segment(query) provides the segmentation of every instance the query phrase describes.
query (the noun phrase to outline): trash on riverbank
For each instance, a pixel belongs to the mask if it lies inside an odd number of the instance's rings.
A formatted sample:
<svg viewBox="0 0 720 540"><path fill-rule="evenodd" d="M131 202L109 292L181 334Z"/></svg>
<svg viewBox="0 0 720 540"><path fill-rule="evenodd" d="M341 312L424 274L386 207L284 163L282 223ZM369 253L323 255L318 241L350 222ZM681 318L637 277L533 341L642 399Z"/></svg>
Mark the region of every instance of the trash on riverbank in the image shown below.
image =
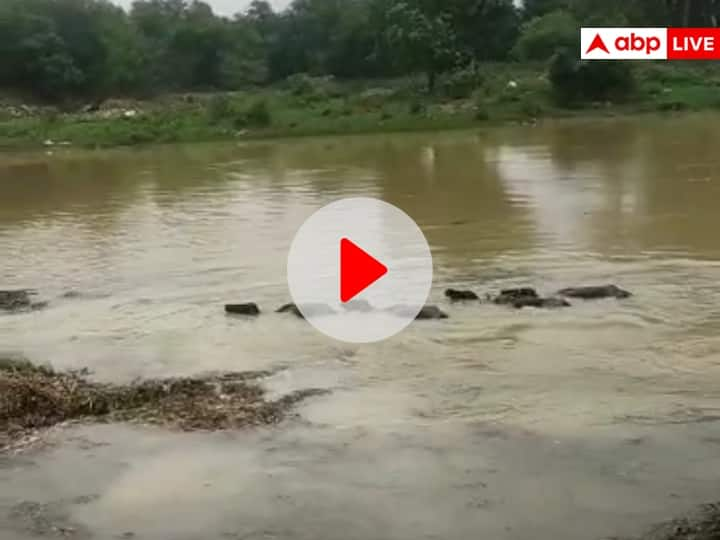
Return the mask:
<svg viewBox="0 0 720 540"><path fill-rule="evenodd" d="M655 528L646 535L642 537L642 540L716 540L720 539L720 503L709 504L703 505L698 512L691 516L683 518L674 519Z"/></svg>
<svg viewBox="0 0 720 540"><path fill-rule="evenodd" d="M0 359L0 451L36 430L73 420L103 422L122 421L164 426L184 430L222 430L275 424L287 417L291 408L306 397L328 393L324 390L311 389L294 392L277 400L266 400L264 390L256 380L269 374L264 372L214 374L195 377L140 381L125 385L93 382L88 379L88 371L57 372L48 367L34 365L24 359Z"/></svg>

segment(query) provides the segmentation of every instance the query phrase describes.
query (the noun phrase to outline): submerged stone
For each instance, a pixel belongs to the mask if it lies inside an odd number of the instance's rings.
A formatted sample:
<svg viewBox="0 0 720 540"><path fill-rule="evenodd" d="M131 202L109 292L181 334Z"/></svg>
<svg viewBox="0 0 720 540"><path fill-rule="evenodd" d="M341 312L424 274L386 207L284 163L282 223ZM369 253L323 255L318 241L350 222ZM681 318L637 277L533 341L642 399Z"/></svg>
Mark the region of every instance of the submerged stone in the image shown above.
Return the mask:
<svg viewBox="0 0 720 540"><path fill-rule="evenodd" d="M448 319L449 315L443 311L438 307L434 305L425 305L416 316L416 320L429 320Z"/></svg>
<svg viewBox="0 0 720 540"><path fill-rule="evenodd" d="M367 313L372 312L374 309L372 305L366 300L362 299L356 299L343 304L343 308L348 311L354 312Z"/></svg>
<svg viewBox="0 0 720 540"><path fill-rule="evenodd" d="M472 291L468 290L457 290L452 288L445 291L445 296L452 301L470 301L479 300L479 296Z"/></svg>
<svg viewBox="0 0 720 540"><path fill-rule="evenodd" d="M587 286L566 288L559 291L558 294L569 298L577 298L587 300L610 298L618 298L620 299L629 297L633 295L629 292L620 288L615 285L604 285L600 286Z"/></svg>
<svg viewBox="0 0 720 540"><path fill-rule="evenodd" d="M235 315L254 316L258 316L261 312L257 304L253 303L245 303L241 304L226 304L225 309L226 313Z"/></svg>
<svg viewBox="0 0 720 540"><path fill-rule="evenodd" d="M540 299L540 298L536 290L532 288L514 288L512 289L505 289L500 292L500 294L492 299L495 304L504 305L513 305L517 303L532 303L532 302Z"/></svg>
<svg viewBox="0 0 720 540"><path fill-rule="evenodd" d="M336 314L337 312L329 306L325 304L303 304L303 310L310 316L327 316ZM296 304L291 303L283 306L276 310L276 313L290 313L296 316L296 317L304 319L305 317Z"/></svg>
<svg viewBox="0 0 720 540"><path fill-rule="evenodd" d="M29 289L21 289L17 290L0 290L0 310L13 312L17 311L37 309L41 309L47 306L47 302L41 302L39 303L33 302L32 297L37 294L36 291Z"/></svg>
<svg viewBox="0 0 720 540"><path fill-rule="evenodd" d="M570 303L564 299L555 297L544 298L526 297L521 297L511 305L517 309L521 309L527 307L550 309L554 309L566 307L571 307Z"/></svg>
<svg viewBox="0 0 720 540"><path fill-rule="evenodd" d="M517 309L520 309L528 307L550 309L568 307L571 305L567 300L557 297L541 297L534 288L515 288L502 290L499 295L491 299L495 304L502 305L510 305Z"/></svg>
<svg viewBox="0 0 720 540"><path fill-rule="evenodd" d="M431 320L446 319L450 317L436 305L427 305L422 307L418 313L416 307L405 305L398 305L387 309L386 311L400 317L410 317L414 316L416 320Z"/></svg>

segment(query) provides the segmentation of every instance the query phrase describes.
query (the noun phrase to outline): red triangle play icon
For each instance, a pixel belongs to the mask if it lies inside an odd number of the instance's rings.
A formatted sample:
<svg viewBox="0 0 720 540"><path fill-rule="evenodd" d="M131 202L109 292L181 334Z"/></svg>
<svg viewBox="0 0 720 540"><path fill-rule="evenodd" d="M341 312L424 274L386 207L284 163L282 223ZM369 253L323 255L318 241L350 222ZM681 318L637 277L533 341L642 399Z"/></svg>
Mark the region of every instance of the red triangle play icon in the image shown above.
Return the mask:
<svg viewBox="0 0 720 540"><path fill-rule="evenodd" d="M342 238L340 244L340 298L343 303L348 302L368 287L385 275L388 271L387 267L359 247L348 239Z"/></svg>

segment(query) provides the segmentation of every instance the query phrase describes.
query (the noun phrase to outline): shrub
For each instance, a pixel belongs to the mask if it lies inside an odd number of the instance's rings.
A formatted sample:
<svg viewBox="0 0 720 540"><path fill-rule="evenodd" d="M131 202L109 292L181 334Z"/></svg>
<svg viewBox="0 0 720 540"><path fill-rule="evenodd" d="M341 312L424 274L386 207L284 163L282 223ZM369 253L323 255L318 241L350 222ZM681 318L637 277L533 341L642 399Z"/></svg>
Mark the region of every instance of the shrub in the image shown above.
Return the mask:
<svg viewBox="0 0 720 540"><path fill-rule="evenodd" d="M312 92L314 88L312 81L312 77L304 73L297 73L286 78L285 83L292 94L299 96L308 94Z"/></svg>
<svg viewBox="0 0 720 540"><path fill-rule="evenodd" d="M270 112L266 100L258 100L249 107L245 113L246 124L253 127L266 127L270 125L272 120Z"/></svg>
<svg viewBox="0 0 720 540"><path fill-rule="evenodd" d="M631 94L634 88L634 79L632 71L629 65L623 62L583 61L576 61L573 55L566 50L561 50L554 56L549 69L549 77L556 100L562 105L570 105L584 101L605 100L624 100Z"/></svg>
<svg viewBox="0 0 720 540"><path fill-rule="evenodd" d="M409 109L409 113L412 115L419 115L424 113L425 111L425 107L423 103L419 101L415 100L410 103Z"/></svg>
<svg viewBox="0 0 720 540"><path fill-rule="evenodd" d="M395 91L390 88L385 88L379 87L377 88L370 88L365 90L357 96L356 101L358 104L367 110L378 109L382 108L386 103L392 100L395 96Z"/></svg>
<svg viewBox="0 0 720 540"><path fill-rule="evenodd" d="M217 124L222 122L232 115L232 106L229 98L225 95L220 94L212 97L207 106L207 111L208 121L212 124Z"/></svg>
<svg viewBox="0 0 720 540"><path fill-rule="evenodd" d="M341 93L332 76L318 77L314 77L304 73L300 73L289 76L285 81L288 88L293 95L311 100L321 100L340 95Z"/></svg>
<svg viewBox="0 0 720 540"><path fill-rule="evenodd" d="M659 111L665 112L668 111L682 111L687 109L688 107L686 103L679 101L666 101L657 103L656 108Z"/></svg>
<svg viewBox="0 0 720 540"><path fill-rule="evenodd" d="M461 99L469 97L477 87L481 85L483 81L481 75L473 66L463 69L457 70L450 73L443 78L441 85L443 93L448 97L454 99Z"/></svg>
<svg viewBox="0 0 720 540"><path fill-rule="evenodd" d="M489 120L490 116L487 108L484 104L481 105L477 104L475 110L474 116L476 120L481 121L485 121Z"/></svg>
<svg viewBox="0 0 720 540"><path fill-rule="evenodd" d="M536 118L543 115L545 109L542 104L542 103L537 100L530 97L526 97L521 101L520 108L520 112L524 115L531 118Z"/></svg>
<svg viewBox="0 0 720 540"><path fill-rule="evenodd" d="M524 25L514 49L514 55L523 60L547 60L559 49L565 48L571 50L577 50L579 43L579 24L569 12L557 10L533 19Z"/></svg>
<svg viewBox="0 0 720 540"><path fill-rule="evenodd" d="M481 94L477 93L475 97L475 112L474 116L476 120L483 121L489 120L490 116L486 99Z"/></svg>

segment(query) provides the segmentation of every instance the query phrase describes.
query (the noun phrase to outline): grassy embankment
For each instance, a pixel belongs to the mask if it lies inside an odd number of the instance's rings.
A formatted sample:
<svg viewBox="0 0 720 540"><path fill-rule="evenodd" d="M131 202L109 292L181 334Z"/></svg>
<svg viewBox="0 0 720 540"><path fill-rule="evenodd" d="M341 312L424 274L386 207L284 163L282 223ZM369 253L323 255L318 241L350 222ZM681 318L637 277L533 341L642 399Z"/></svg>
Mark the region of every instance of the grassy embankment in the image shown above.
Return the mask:
<svg viewBox="0 0 720 540"><path fill-rule="evenodd" d="M544 65L491 64L483 68L478 79L469 86L441 81L434 97L425 93L419 80L343 82L299 76L274 87L234 93L167 96L145 101L109 100L92 112L62 112L51 107L0 107L0 148L28 147L59 143L85 147L105 147L151 143L185 142L332 134L385 132L478 127L496 123L533 121L540 118L720 109L720 66L704 63L669 64L665 63L635 65L636 90L624 103L589 103L571 108L562 107L554 100Z"/></svg>

